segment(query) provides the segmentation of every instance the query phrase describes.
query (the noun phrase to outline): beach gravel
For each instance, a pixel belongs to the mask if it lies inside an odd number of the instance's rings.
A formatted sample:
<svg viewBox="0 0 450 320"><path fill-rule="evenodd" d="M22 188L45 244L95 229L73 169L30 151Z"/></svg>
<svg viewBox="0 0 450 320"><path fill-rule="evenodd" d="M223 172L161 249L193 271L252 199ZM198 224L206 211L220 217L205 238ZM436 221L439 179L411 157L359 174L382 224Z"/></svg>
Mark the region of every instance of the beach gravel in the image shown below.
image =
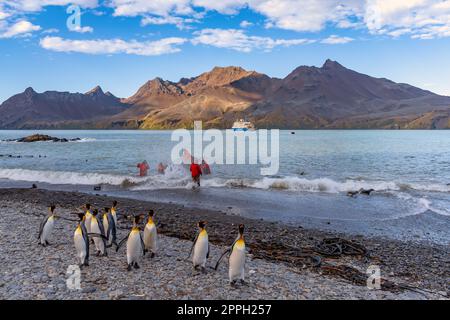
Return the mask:
<svg viewBox="0 0 450 320"><path fill-rule="evenodd" d="M195 271L187 258L192 242L179 237L159 235L159 251L153 259L148 254L143 258L140 269L127 272L126 265L125 245L117 252L110 248L107 257L96 257L91 246L90 266L81 269L81 287L77 289L67 287L68 267L76 264L73 234L76 222L67 220L74 218L72 209L58 207L57 211L64 219L57 220L49 246L44 248L37 243L37 233L42 214L47 213L47 207L39 201L23 201L0 199L0 299L159 299L358 299L445 299L448 292L448 284L435 289L434 281L411 274L403 275L400 280L410 279L411 284L420 285L429 290L420 293L408 290L397 292L370 290L364 286L357 286L343 279L324 275L309 269L296 268L288 264L252 258L252 254L247 254L246 275L247 283L233 288L228 283L228 264L225 259L216 272L212 269L217 259L226 247L218 242L211 246L211 252L206 273ZM128 225L121 221L118 238L122 239L127 233ZM398 266L394 266L393 279L398 275ZM348 261L358 268L358 262ZM233 229L230 233L233 238L236 233ZM192 233L188 235L192 237L196 229L192 228ZM434 252L441 260L440 252Z"/></svg>

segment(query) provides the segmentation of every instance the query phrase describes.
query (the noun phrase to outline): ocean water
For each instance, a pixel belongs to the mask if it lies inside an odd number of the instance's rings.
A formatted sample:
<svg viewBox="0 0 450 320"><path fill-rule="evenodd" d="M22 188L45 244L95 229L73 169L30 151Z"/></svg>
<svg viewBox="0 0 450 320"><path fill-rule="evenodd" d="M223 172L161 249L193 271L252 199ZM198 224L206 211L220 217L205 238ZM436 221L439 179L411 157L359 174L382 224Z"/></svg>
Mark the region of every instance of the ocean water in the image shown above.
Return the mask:
<svg viewBox="0 0 450 320"><path fill-rule="evenodd" d="M171 165L164 175L156 174L156 166L159 162L170 163L171 150L178 143L171 140L171 131L0 131L0 178L0 186L30 186L34 181L44 188L55 189L92 191L94 185L102 184L102 193L152 200L179 202L186 205L208 207L232 214L353 233L384 236L406 240L431 241L450 244L450 131L326 130L320 131L280 131L280 171L274 176L261 176L259 165L212 165L212 175L204 177L200 191L192 191L189 173L182 165ZM81 141L65 143L39 142L30 144L4 141L25 136L37 132L59 137L71 138L80 137ZM151 166L150 175L144 178L138 177L136 164L145 159ZM355 198L346 197L346 192L371 187L376 191L369 197L361 195Z"/></svg>

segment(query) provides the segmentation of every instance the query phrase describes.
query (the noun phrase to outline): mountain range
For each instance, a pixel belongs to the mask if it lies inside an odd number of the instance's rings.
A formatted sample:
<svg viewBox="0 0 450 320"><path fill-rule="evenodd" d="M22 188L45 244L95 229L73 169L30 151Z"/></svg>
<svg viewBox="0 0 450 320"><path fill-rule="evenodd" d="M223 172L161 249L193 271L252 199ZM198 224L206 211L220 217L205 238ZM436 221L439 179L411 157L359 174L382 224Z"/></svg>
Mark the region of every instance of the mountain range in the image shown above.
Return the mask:
<svg viewBox="0 0 450 320"><path fill-rule="evenodd" d="M252 121L257 128L302 129L370 128L385 129L450 129L450 97L438 95L407 84L398 83L382 78L375 78L346 68L336 61L328 60L320 67L299 66L283 79L275 78L253 71L247 71L239 67L219 67L192 78L182 78L177 83L157 78L147 82L130 98L119 98L97 87L86 93L76 93L49 91L38 93L31 88L8 99L0 105L0 129L12 129L154 129L192 128L194 120L202 120L204 128L229 128L236 119L243 118Z"/></svg>

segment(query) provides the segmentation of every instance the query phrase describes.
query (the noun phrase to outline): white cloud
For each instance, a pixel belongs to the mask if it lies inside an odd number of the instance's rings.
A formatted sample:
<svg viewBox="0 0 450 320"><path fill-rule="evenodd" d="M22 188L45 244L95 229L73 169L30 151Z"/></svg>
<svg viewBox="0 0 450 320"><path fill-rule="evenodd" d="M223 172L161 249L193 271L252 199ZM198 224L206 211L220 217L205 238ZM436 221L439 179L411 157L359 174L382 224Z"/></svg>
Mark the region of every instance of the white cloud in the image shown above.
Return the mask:
<svg viewBox="0 0 450 320"><path fill-rule="evenodd" d="M386 33L391 36L395 38L396 38L405 34L411 33L412 30L409 28L401 28L393 31L388 32L382 31L380 29L380 33Z"/></svg>
<svg viewBox="0 0 450 320"><path fill-rule="evenodd" d="M193 0L193 5L204 8L208 10L214 10L219 12L223 14L234 14L238 13L239 9L240 9L248 5L248 3L253 1L241 0Z"/></svg>
<svg viewBox="0 0 450 320"><path fill-rule="evenodd" d="M120 16L135 16L147 14L157 15L161 16L178 15L187 15L195 13L191 6L191 0L111 0L111 5L115 10L113 15Z"/></svg>
<svg viewBox="0 0 450 320"><path fill-rule="evenodd" d="M41 32L44 34L49 34L58 33L59 31L59 29L55 28L49 28L51 29L47 29Z"/></svg>
<svg viewBox="0 0 450 320"><path fill-rule="evenodd" d="M32 12L41 11L43 7L53 5L57 6L78 5L84 8L94 8L98 6L98 0L15 0L13 1L8 1L7 4L12 8L16 10L23 11Z"/></svg>
<svg viewBox="0 0 450 320"><path fill-rule="evenodd" d="M246 28L249 27L253 25L254 24L246 20L244 20L240 23L240 27L242 28Z"/></svg>
<svg viewBox="0 0 450 320"><path fill-rule="evenodd" d="M159 17L151 16L147 16L143 18L142 17L141 24L142 26L153 25L158 25L171 24L175 25L179 29L187 29L191 27L187 26L186 25L186 24L196 22L198 21L196 19L186 18L171 16L157 16Z"/></svg>
<svg viewBox="0 0 450 320"><path fill-rule="evenodd" d="M341 1L337 0L324 0L320 1L312 0L250 0L250 8L262 14L268 18L267 26L298 31L319 31L323 29L327 22L333 22L344 21L353 16L360 14L362 9L362 1L356 0Z"/></svg>
<svg viewBox="0 0 450 320"><path fill-rule="evenodd" d="M91 33L95 30L92 27L88 26L83 27L79 26L77 26L73 28L70 31L81 33Z"/></svg>
<svg viewBox="0 0 450 320"><path fill-rule="evenodd" d="M367 27L371 33L378 34L386 33L395 37L404 34L411 34L411 38L427 39L450 36L450 0L392 0L388 1L378 0L368 0L365 10L364 20Z"/></svg>
<svg viewBox="0 0 450 320"><path fill-rule="evenodd" d="M311 43L316 41L309 39L273 39L268 37L252 36L246 35L243 30L231 29L205 29L194 33L195 37L190 41L195 45L201 44L213 46L220 48L227 48L243 52L249 52L255 49L261 49L269 51L275 47L280 46L288 47L291 46Z"/></svg>
<svg viewBox="0 0 450 320"><path fill-rule="evenodd" d="M11 15L9 13L2 11L2 9L0 6L0 20L2 20L7 18Z"/></svg>
<svg viewBox="0 0 450 320"><path fill-rule="evenodd" d="M75 52L89 54L116 54L121 53L148 56L154 56L171 53L179 52L181 50L178 46L186 42L188 40L181 38L166 38L155 41L138 42L134 40L130 41L125 41L120 39L94 40L78 40L64 39L60 37L52 37L48 36L40 40L41 47L45 49L60 52Z"/></svg>
<svg viewBox="0 0 450 320"><path fill-rule="evenodd" d="M64 6L73 4L99 11L103 5L114 9L114 16L142 16L142 25L150 25L172 24L180 28L185 28L189 20L197 20L204 16L208 11L216 11L226 15L235 14L244 9L251 10L265 17L265 27L270 28L277 28L302 32L315 32L325 29L329 24L340 28L364 28L374 35L383 35L392 37L407 36L417 39L429 39L443 37L450 37L450 0L302 0L127 0L0 0L0 20L10 20L9 25L18 13L41 11L45 6L54 5ZM242 21L242 28L248 27L251 22Z"/></svg>
<svg viewBox="0 0 450 320"><path fill-rule="evenodd" d="M0 38L12 38L12 37L28 35L34 31L37 31L41 29L41 27L37 25L34 25L28 21L24 20L22 20L12 24L14 25L7 26L5 30L0 34Z"/></svg>
<svg viewBox="0 0 450 320"><path fill-rule="evenodd" d="M328 44L343 44L348 43L354 40L353 38L347 37L341 37L336 35L332 35L327 38L322 40L321 43Z"/></svg>

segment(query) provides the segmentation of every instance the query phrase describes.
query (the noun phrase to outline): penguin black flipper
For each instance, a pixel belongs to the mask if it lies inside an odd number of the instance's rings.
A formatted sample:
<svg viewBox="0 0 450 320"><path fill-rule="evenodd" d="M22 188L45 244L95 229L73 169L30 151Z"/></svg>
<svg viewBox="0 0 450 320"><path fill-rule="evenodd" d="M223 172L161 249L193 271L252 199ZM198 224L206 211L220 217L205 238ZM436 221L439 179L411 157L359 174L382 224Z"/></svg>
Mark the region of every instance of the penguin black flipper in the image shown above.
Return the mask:
<svg viewBox="0 0 450 320"><path fill-rule="evenodd" d="M208 245L207 243L208 246L208 249L206 257L208 260L210 253L210 246L208 241Z"/></svg>
<svg viewBox="0 0 450 320"><path fill-rule="evenodd" d="M131 231L130 231L125 238L122 239L116 247L116 252L118 252L118 251L123 244L128 238L131 233Z"/></svg>
<svg viewBox="0 0 450 320"><path fill-rule="evenodd" d="M81 222L80 224L82 231L82 235L85 243L86 251L85 264L88 264L89 258L89 238L87 230L84 222Z"/></svg>
<svg viewBox="0 0 450 320"><path fill-rule="evenodd" d="M215 267L214 268L216 271L222 259L227 253L231 253L232 249L233 248L228 248L228 249L224 251L216 263Z"/></svg>
<svg viewBox="0 0 450 320"><path fill-rule="evenodd" d="M106 237L108 235L106 235L103 223L101 219L97 219L98 224L100 232L100 233Z"/></svg>
<svg viewBox="0 0 450 320"><path fill-rule="evenodd" d="M41 221L39 229L38 239L40 239L45 225L47 222L50 216L48 215Z"/></svg>
<svg viewBox="0 0 450 320"><path fill-rule="evenodd" d="M188 256L187 258L188 260L191 255L195 245L198 239L200 233L197 233L194 239L193 238L193 243ZM208 245L208 249L209 251L209 247Z"/></svg>
<svg viewBox="0 0 450 320"><path fill-rule="evenodd" d="M111 213L108 213L107 217L108 219L108 233L107 231L108 238L111 233L112 236L112 243L115 243L116 241L116 227L114 219Z"/></svg>
<svg viewBox="0 0 450 320"><path fill-rule="evenodd" d="M142 236L142 235L143 234L139 233L141 244L141 245L143 252L143 256L145 256L146 251L144 242Z"/></svg>
<svg viewBox="0 0 450 320"><path fill-rule="evenodd" d="M231 246L231 247L224 251L219 259L216 264L215 269L216 271L217 269L219 264L221 260L225 255L226 253L230 253L231 254L235 245L238 240L239 239L236 239Z"/></svg>
<svg viewBox="0 0 450 320"><path fill-rule="evenodd" d="M100 220L102 219L96 219L98 220L98 224L100 231L101 235L102 235L101 237L104 243L105 249L107 245L106 241L107 242L108 240L108 236L105 232L104 226L102 221Z"/></svg>

